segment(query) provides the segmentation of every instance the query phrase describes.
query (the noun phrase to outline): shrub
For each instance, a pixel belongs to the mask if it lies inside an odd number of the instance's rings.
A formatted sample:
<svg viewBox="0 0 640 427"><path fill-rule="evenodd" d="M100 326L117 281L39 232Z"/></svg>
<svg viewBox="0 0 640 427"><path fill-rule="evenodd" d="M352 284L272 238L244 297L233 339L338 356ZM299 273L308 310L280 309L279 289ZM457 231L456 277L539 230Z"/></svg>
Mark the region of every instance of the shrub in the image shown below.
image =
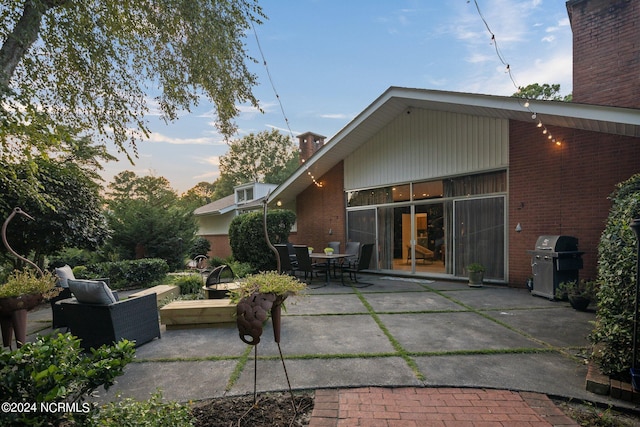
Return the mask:
<svg viewBox="0 0 640 427"><path fill-rule="evenodd" d="M632 219L640 217L640 173L619 184L616 190L611 196L612 206L598 246L598 277L599 289L597 293L598 306L595 326L590 336L590 340L597 345L593 358L600 366L603 373L615 376L623 375L627 376L632 362L632 343L636 277L636 237L630 226Z"/></svg>
<svg viewBox="0 0 640 427"><path fill-rule="evenodd" d="M189 259L193 259L199 255L207 255L211 248L210 242L204 237L198 236L194 240L189 249L188 253Z"/></svg>
<svg viewBox="0 0 640 427"><path fill-rule="evenodd" d="M86 267L84 279L108 277L110 282L109 286L113 289L120 289L130 287L152 287L163 279L169 271L169 267L165 260L157 258L151 258L147 259L131 260L112 262L106 262L88 265ZM75 275L76 269L73 270Z"/></svg>
<svg viewBox="0 0 640 427"><path fill-rule="evenodd" d="M93 425L101 427L145 426L154 427L183 427L192 426L195 421L188 406L182 405L175 402L163 402L161 393L156 391L148 401L136 401L129 398L106 404L99 411L92 419Z"/></svg>
<svg viewBox="0 0 640 427"><path fill-rule="evenodd" d="M73 248L65 248L55 255L48 257L48 268L52 270L58 267L62 267L66 265L73 267L81 265L85 265L96 262L96 253L88 250Z"/></svg>
<svg viewBox="0 0 640 427"><path fill-rule="evenodd" d="M133 359L135 352L133 342L124 340L112 346L103 346L89 354L83 353L80 347L80 340L70 333L38 337L33 343L27 343L17 350L11 351L3 350L0 354L0 395L4 402L57 403L76 404L79 411L70 414L54 411L16 412L4 412L0 418L0 426L27 425L58 425L65 419L79 420L90 416L93 407L83 400L102 385L107 390L114 382L116 377L122 375L125 366Z"/></svg>
<svg viewBox="0 0 640 427"><path fill-rule="evenodd" d="M180 289L180 293L183 295L200 293L201 289L203 285L203 280L201 275L197 274L189 274L191 275L180 276L176 279L175 283Z"/></svg>
<svg viewBox="0 0 640 427"><path fill-rule="evenodd" d="M253 269L251 264L232 260L227 264L233 271L236 278L243 278L253 273Z"/></svg>
<svg viewBox="0 0 640 427"><path fill-rule="evenodd" d="M241 262L248 262L252 267L254 272L276 270L276 263L275 254L268 246L264 236L263 215L261 211L239 215L232 220L229 230L230 245L235 259ZM288 241L288 237L295 220L295 214L288 210L274 210L267 213L267 231L272 244L284 243Z"/></svg>

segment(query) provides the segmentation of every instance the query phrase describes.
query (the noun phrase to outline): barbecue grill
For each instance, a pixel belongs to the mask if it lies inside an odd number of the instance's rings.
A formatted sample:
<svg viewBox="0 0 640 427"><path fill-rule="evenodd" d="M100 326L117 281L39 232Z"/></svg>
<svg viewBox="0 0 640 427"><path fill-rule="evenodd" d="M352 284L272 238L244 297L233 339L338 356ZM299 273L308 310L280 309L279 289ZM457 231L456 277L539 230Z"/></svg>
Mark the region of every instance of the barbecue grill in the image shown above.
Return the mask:
<svg viewBox="0 0 640 427"><path fill-rule="evenodd" d="M533 286L531 294L546 297L552 300L555 298L559 283L579 280L579 270L583 268L583 261L582 256L584 252L578 250L578 239L570 236L554 235L542 235L536 242L535 249L527 252L532 255L531 262L533 277Z"/></svg>

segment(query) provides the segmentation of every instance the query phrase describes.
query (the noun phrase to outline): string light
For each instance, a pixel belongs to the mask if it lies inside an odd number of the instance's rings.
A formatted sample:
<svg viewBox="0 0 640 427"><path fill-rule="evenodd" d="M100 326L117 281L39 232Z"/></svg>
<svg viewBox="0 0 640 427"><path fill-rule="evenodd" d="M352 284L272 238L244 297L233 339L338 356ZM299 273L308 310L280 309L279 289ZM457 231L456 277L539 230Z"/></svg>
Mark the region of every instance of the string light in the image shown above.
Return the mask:
<svg viewBox="0 0 640 427"><path fill-rule="evenodd" d="M510 65L505 59L500 50L497 41L496 36L492 31L487 21L481 11L477 0L474 0L475 7L479 15L491 37L490 44L494 46L497 55L500 61L505 67L505 72L507 73L517 92L520 92L520 86L517 84L512 72ZM538 120L538 124L536 126L543 129L542 132L545 135L549 133L547 128L538 117L537 113L531 108L530 100L525 98L523 105L524 108L528 109L533 120ZM547 138L556 142L556 145L561 145L561 141L556 141L550 133ZM467 0L468 4L471 0Z"/></svg>
<svg viewBox="0 0 640 427"><path fill-rule="evenodd" d="M295 138L291 129L289 121L284 109L282 101L277 91L274 83L263 51L259 40L257 32L254 25L253 21L251 21L251 25L255 36L257 46L259 51L271 86L280 107L280 109L290 135L291 141L295 141ZM322 184L318 182L312 177L314 184L318 187L322 187ZM299 148L299 154L301 151Z"/></svg>

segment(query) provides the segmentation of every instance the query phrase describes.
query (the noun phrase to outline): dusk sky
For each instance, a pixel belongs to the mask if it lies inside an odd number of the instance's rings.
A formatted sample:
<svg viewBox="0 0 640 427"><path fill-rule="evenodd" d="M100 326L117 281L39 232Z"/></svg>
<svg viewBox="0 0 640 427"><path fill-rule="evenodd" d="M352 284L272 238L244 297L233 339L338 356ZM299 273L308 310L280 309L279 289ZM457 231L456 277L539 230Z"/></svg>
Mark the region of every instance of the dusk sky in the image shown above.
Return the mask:
<svg viewBox="0 0 640 427"><path fill-rule="evenodd" d="M258 85L253 90L265 114L245 105L238 106L241 112L236 121L239 131L233 139L274 128L294 137L308 131L331 137L391 86L396 86L509 96L517 90L496 52L496 48L473 0L401 0L272 0L259 2L269 19L255 27L257 37L289 125L286 121L265 69L255 34L251 30L245 40L248 54L258 61L250 64L250 70L258 76ZM562 96L572 92L572 36L564 0L477 0L477 4L496 39L502 58L507 61L517 85L524 86L533 83L560 83ZM126 159L106 165L103 175L108 183L116 173L129 169L140 176L150 174L167 178L178 193L183 193L201 181L212 182L219 176L218 159L227 152L227 144L215 129L211 103L202 102L199 107L181 115L177 121L166 124L156 115L148 116L152 133L150 139L138 142L139 156L134 167Z"/></svg>

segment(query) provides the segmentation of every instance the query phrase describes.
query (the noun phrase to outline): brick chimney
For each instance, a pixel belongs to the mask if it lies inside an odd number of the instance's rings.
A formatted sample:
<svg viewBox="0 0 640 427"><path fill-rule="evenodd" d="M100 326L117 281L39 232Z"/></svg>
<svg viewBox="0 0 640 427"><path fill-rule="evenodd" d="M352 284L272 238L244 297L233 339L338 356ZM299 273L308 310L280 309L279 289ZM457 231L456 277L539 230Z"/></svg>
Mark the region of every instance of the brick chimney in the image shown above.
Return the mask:
<svg viewBox="0 0 640 427"><path fill-rule="evenodd" d="M324 145L324 141L326 137L321 135L310 132L307 132L296 137L299 139L299 144L300 164L304 163L307 160L320 148Z"/></svg>
<svg viewBox="0 0 640 427"><path fill-rule="evenodd" d="M566 4L573 33L573 102L634 108L640 108L640 2L636 0L569 0Z"/></svg>

